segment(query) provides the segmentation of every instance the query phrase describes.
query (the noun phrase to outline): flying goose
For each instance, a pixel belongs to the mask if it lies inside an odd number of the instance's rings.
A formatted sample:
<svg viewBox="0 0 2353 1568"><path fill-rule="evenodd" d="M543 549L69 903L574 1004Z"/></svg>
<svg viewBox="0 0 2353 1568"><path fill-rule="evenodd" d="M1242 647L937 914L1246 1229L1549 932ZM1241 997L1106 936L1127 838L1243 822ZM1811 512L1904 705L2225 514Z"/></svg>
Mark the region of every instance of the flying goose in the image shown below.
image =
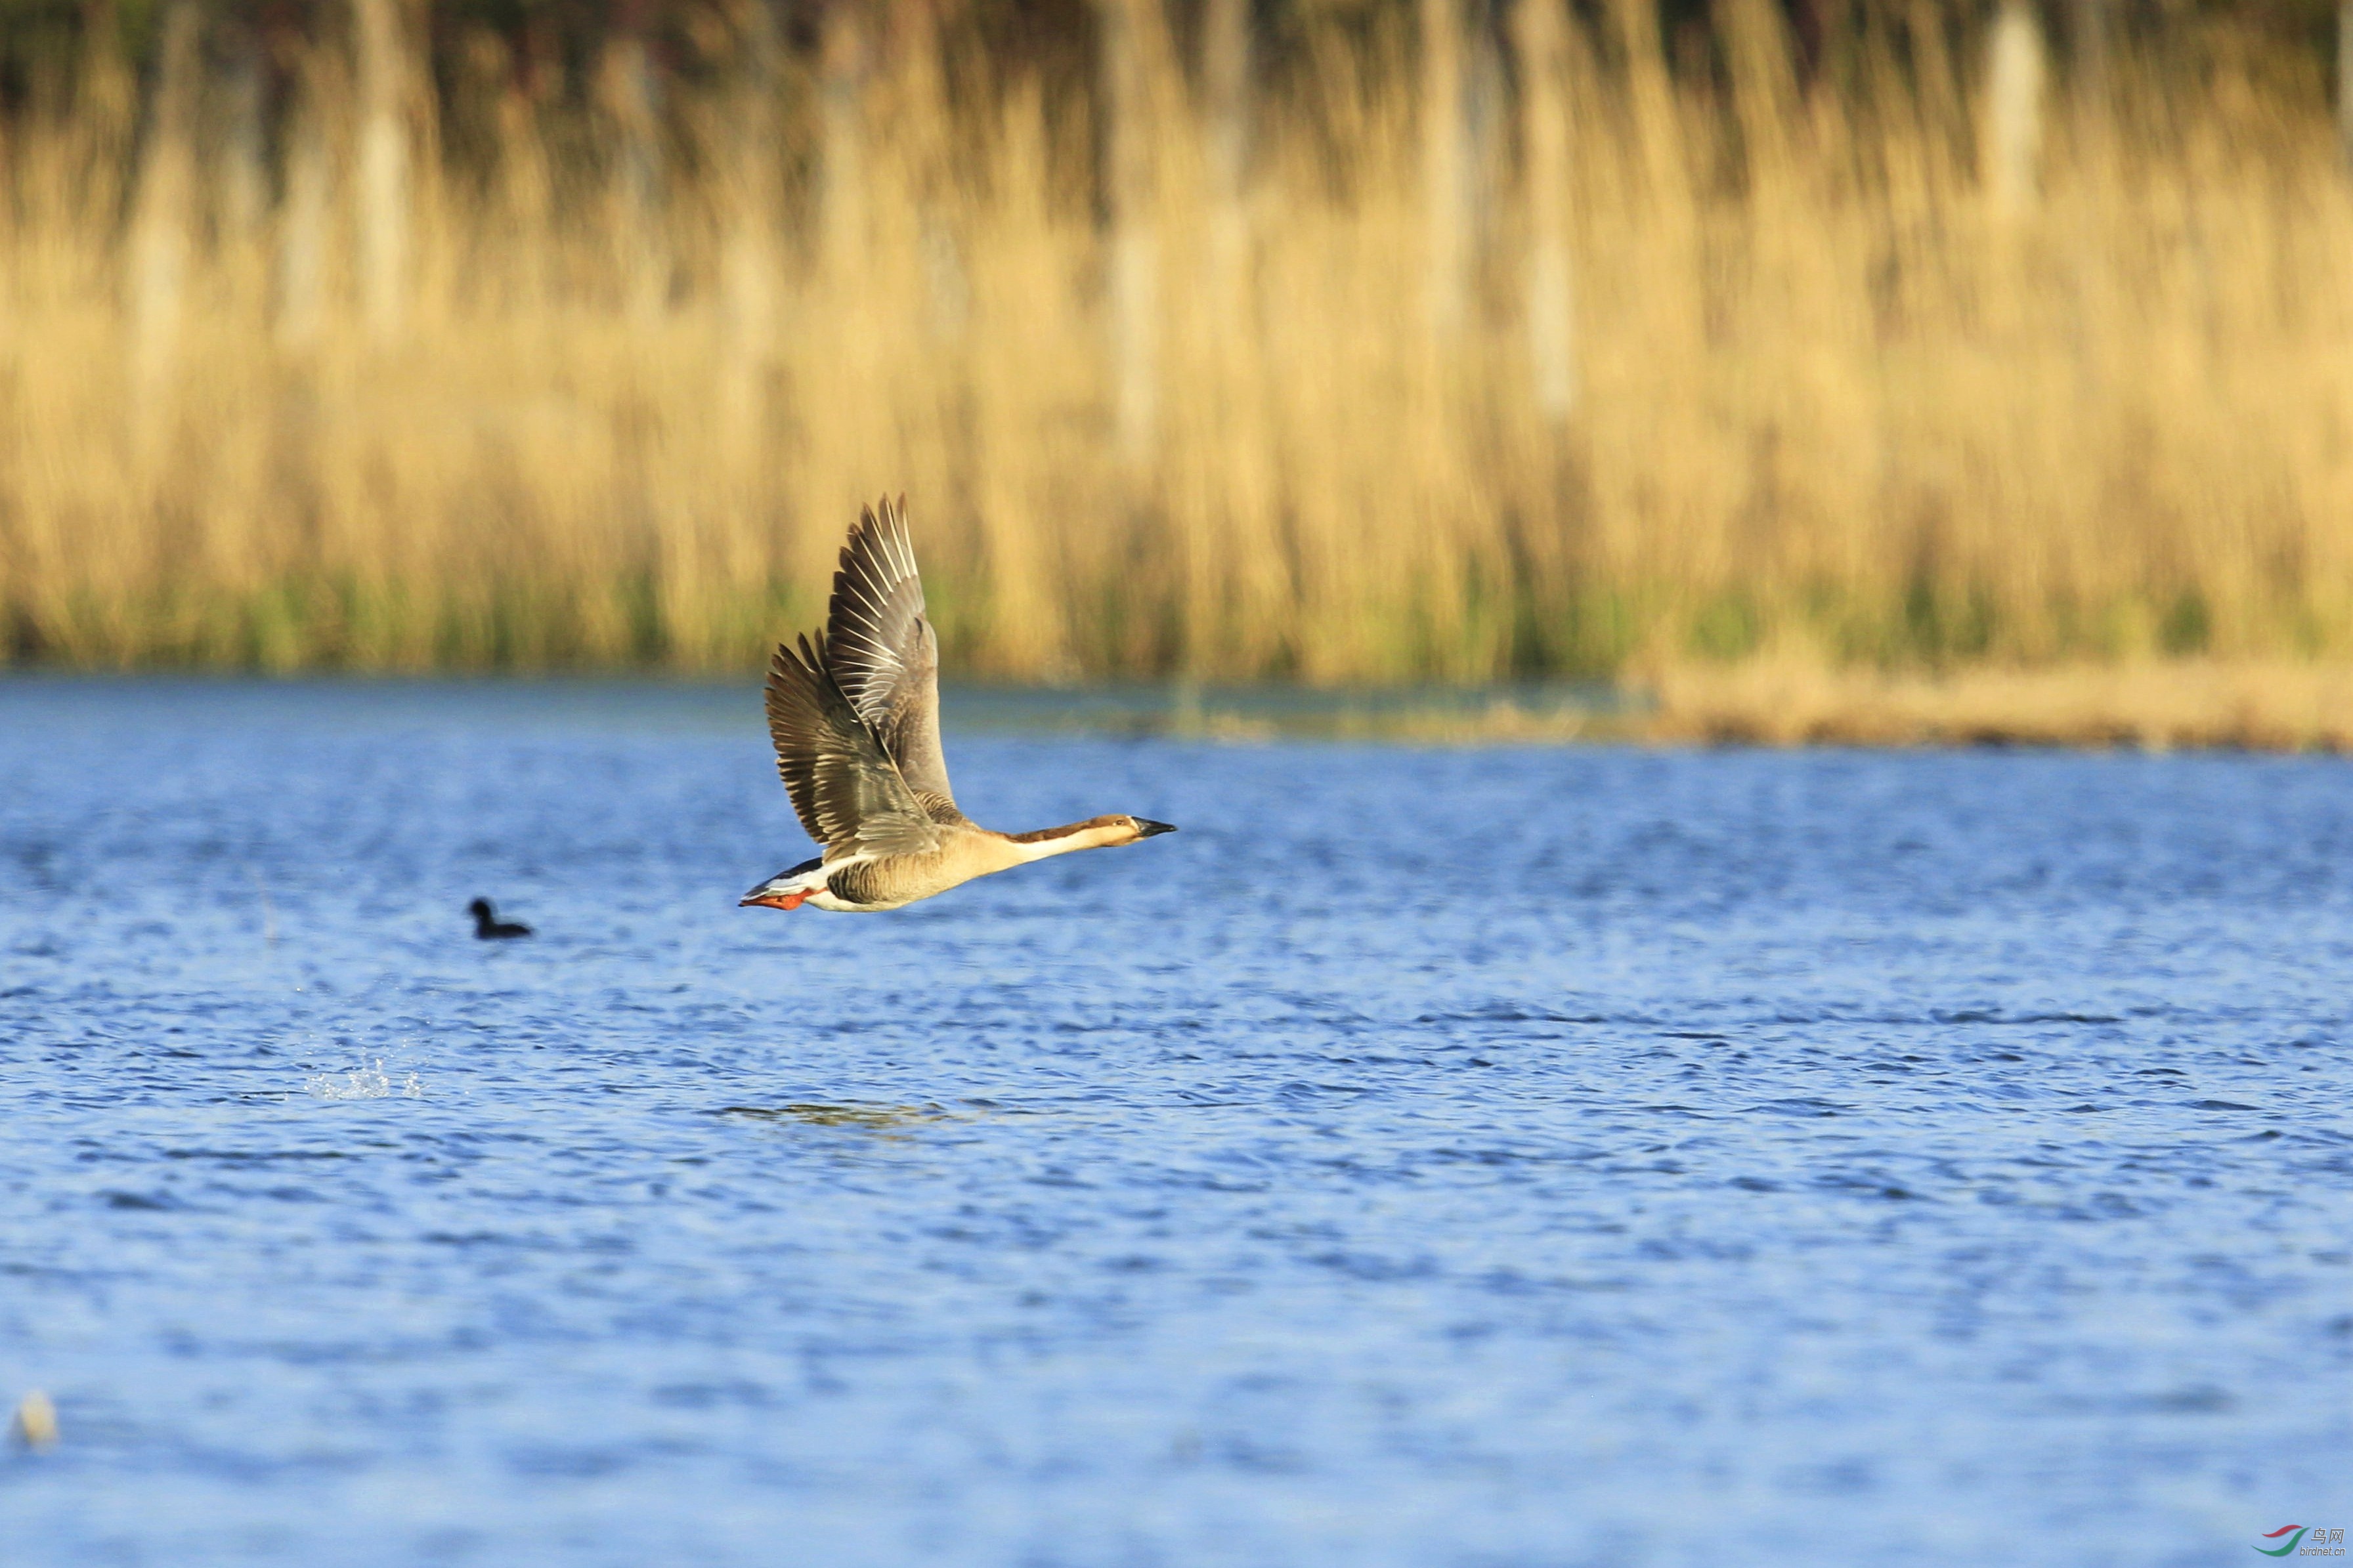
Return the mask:
<svg viewBox="0 0 2353 1568"><path fill-rule="evenodd" d="M792 910L805 902L834 911L886 911L925 899L984 875L1071 851L1124 845L1176 829L1169 825L1124 814L1011 836L979 826L959 811L952 796L937 725L937 637L923 614L925 602L905 522L903 497L863 510L839 558L825 632L777 647L765 684L765 712L782 777L797 816L824 852L751 889L739 904Z"/></svg>

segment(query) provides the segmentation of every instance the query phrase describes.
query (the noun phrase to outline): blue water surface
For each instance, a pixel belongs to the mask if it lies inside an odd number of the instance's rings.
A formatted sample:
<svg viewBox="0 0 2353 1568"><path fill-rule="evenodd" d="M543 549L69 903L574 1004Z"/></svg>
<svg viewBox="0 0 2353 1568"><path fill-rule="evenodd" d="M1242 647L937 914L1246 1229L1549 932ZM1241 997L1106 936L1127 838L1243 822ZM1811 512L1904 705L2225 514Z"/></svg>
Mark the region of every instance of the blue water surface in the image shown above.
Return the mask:
<svg viewBox="0 0 2353 1568"><path fill-rule="evenodd" d="M951 732L949 760L966 810L1012 830L1121 810L1181 824L1178 836L1023 868L889 916L737 910L741 890L809 853L770 766L754 690L546 683L436 686L12 680L0 693L0 1395L52 1394L61 1441L0 1454L0 1558L11 1564L1386 1564L2237 1563L2278 1524L2353 1525L2353 765L2241 756L1399 749ZM476 942L463 909L479 893L538 930L528 942Z"/></svg>

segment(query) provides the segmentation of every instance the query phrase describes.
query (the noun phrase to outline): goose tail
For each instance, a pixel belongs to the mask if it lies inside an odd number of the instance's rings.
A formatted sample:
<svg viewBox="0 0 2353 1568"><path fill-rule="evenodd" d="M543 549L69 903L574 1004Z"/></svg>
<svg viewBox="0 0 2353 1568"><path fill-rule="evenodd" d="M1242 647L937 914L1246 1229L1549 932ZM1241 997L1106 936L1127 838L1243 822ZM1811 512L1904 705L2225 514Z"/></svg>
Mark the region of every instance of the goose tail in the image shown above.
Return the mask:
<svg viewBox="0 0 2353 1568"><path fill-rule="evenodd" d="M798 908L803 901L826 889L828 872L820 858L806 861L771 878L748 891L739 901L739 907L768 907L789 910Z"/></svg>

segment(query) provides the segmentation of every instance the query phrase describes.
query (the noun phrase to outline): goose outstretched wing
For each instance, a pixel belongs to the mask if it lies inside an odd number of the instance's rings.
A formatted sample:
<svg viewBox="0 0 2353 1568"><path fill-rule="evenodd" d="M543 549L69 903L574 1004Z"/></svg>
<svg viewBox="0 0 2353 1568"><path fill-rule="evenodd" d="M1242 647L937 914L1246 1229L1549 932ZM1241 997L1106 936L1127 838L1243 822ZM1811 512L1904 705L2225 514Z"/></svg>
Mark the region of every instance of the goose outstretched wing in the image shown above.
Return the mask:
<svg viewBox="0 0 2353 1568"><path fill-rule="evenodd" d="M814 642L803 636L797 646L778 645L765 684L765 709L779 770L797 816L811 837L824 845L826 861L860 851L886 855L923 852L938 847L941 831L866 721L860 717L828 671L827 640L821 633Z"/></svg>
<svg viewBox="0 0 2353 1568"><path fill-rule="evenodd" d="M909 787L952 808L953 797L938 731L937 638L924 614L925 601L904 515L904 502L884 499L876 509L864 509L841 552L828 608L825 666L843 697L881 743Z"/></svg>

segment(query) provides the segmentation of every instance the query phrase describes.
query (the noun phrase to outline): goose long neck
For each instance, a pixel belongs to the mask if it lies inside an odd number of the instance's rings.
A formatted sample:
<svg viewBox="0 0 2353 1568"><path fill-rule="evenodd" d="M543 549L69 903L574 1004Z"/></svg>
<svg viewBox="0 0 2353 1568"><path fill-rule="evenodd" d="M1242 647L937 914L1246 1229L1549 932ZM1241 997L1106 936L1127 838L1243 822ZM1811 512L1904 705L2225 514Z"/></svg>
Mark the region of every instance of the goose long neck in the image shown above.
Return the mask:
<svg viewBox="0 0 2353 1568"><path fill-rule="evenodd" d="M1023 862L1034 861L1073 851L1105 846L1114 841L1116 828L1099 818L1008 837Z"/></svg>

